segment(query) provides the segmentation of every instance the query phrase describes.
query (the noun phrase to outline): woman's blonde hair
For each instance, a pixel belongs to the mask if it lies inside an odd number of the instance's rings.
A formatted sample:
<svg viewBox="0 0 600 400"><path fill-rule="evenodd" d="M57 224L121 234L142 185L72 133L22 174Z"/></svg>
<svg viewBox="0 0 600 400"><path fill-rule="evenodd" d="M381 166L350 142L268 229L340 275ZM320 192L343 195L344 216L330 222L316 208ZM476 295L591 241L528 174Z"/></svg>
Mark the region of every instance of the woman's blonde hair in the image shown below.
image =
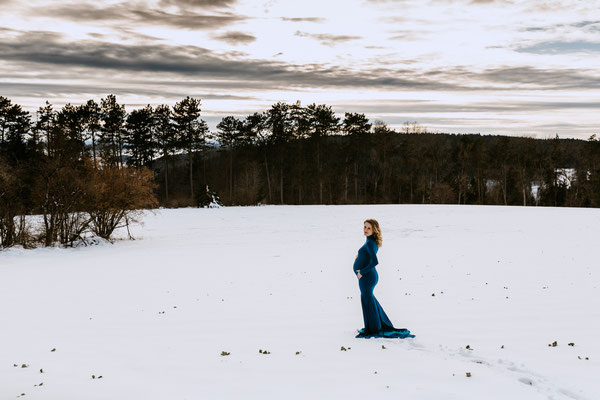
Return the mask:
<svg viewBox="0 0 600 400"><path fill-rule="evenodd" d="M372 226L373 231L372 235L376 242L378 246L378 247L382 247L382 232L378 222L374 219L368 219L363 222L368 223Z"/></svg>

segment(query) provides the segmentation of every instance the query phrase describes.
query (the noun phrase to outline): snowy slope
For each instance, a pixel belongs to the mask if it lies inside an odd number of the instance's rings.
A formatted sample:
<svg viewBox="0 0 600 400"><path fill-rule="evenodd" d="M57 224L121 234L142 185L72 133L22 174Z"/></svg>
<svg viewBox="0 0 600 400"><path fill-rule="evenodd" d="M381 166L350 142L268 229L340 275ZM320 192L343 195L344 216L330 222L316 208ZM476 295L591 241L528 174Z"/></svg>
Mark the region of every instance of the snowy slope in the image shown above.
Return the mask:
<svg viewBox="0 0 600 400"><path fill-rule="evenodd" d="M384 205L380 206L280 206L163 210L147 213L144 225L131 229L137 240L72 249L11 249L0 253L0 399L14 399L24 393L26 399L260 399L264 398L427 399L600 399L600 291L599 248L600 210L588 209L452 206ZM378 218L383 230L383 246L378 252L380 281L374 292L395 326L408 328L416 335L414 339L355 339L356 330L363 327L359 291L352 265L357 249L363 244L362 223L365 218Z"/></svg>

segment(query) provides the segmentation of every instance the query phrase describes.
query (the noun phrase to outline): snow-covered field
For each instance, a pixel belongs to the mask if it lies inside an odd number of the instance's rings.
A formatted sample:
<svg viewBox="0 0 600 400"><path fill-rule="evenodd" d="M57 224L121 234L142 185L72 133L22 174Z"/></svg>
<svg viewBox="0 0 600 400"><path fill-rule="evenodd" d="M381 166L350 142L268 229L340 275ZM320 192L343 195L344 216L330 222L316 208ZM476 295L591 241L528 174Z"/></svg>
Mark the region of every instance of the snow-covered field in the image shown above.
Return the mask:
<svg viewBox="0 0 600 400"><path fill-rule="evenodd" d="M163 210L145 215L145 225L131 228L136 240L72 249L11 249L0 253L0 399L24 398L65 400L120 399L166 400L185 399L366 399L600 399L600 209L387 205L383 206L280 206ZM362 227L364 218L378 218L383 230L383 245L378 254L380 279L374 293L396 327L411 329L415 339L354 339L356 332L363 324L358 283L351 267L357 250L363 243Z"/></svg>

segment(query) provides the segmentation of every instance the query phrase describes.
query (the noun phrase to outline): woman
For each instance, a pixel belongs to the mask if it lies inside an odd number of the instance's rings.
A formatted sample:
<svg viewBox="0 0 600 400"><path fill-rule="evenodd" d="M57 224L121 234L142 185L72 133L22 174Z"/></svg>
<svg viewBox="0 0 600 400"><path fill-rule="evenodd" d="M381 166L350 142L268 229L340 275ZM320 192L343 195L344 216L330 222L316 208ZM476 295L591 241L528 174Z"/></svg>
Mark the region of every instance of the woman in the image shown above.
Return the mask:
<svg viewBox="0 0 600 400"><path fill-rule="evenodd" d="M358 251L354 264L353 269L359 280L359 285L361 293L361 300L364 323L364 328L359 331L357 338L381 337L390 338L399 338L414 337L409 330L395 328L389 319L381 306L373 294L374 288L378 281L378 274L375 267L378 263L376 254L378 250L382 245L382 237L381 230L377 221L373 219L367 219L364 223L364 234L367 238L365 243Z"/></svg>

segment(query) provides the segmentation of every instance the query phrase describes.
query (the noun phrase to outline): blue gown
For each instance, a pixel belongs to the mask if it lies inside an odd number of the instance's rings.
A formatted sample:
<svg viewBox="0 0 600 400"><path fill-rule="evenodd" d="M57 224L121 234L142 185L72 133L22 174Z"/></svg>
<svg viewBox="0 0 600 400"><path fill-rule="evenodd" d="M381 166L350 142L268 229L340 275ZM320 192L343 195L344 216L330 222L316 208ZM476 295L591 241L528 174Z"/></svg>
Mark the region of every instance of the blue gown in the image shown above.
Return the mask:
<svg viewBox="0 0 600 400"><path fill-rule="evenodd" d="M378 263L376 254L378 250L377 244L374 238L370 235L363 246L358 251L358 256L355 261L353 267L355 275L360 271L362 277L358 280L361 293L361 301L364 324L364 328L359 331L357 338L383 337L386 338L399 338L414 337L409 330L402 328L395 328L374 295L373 290L379 279L377 271L375 267Z"/></svg>

